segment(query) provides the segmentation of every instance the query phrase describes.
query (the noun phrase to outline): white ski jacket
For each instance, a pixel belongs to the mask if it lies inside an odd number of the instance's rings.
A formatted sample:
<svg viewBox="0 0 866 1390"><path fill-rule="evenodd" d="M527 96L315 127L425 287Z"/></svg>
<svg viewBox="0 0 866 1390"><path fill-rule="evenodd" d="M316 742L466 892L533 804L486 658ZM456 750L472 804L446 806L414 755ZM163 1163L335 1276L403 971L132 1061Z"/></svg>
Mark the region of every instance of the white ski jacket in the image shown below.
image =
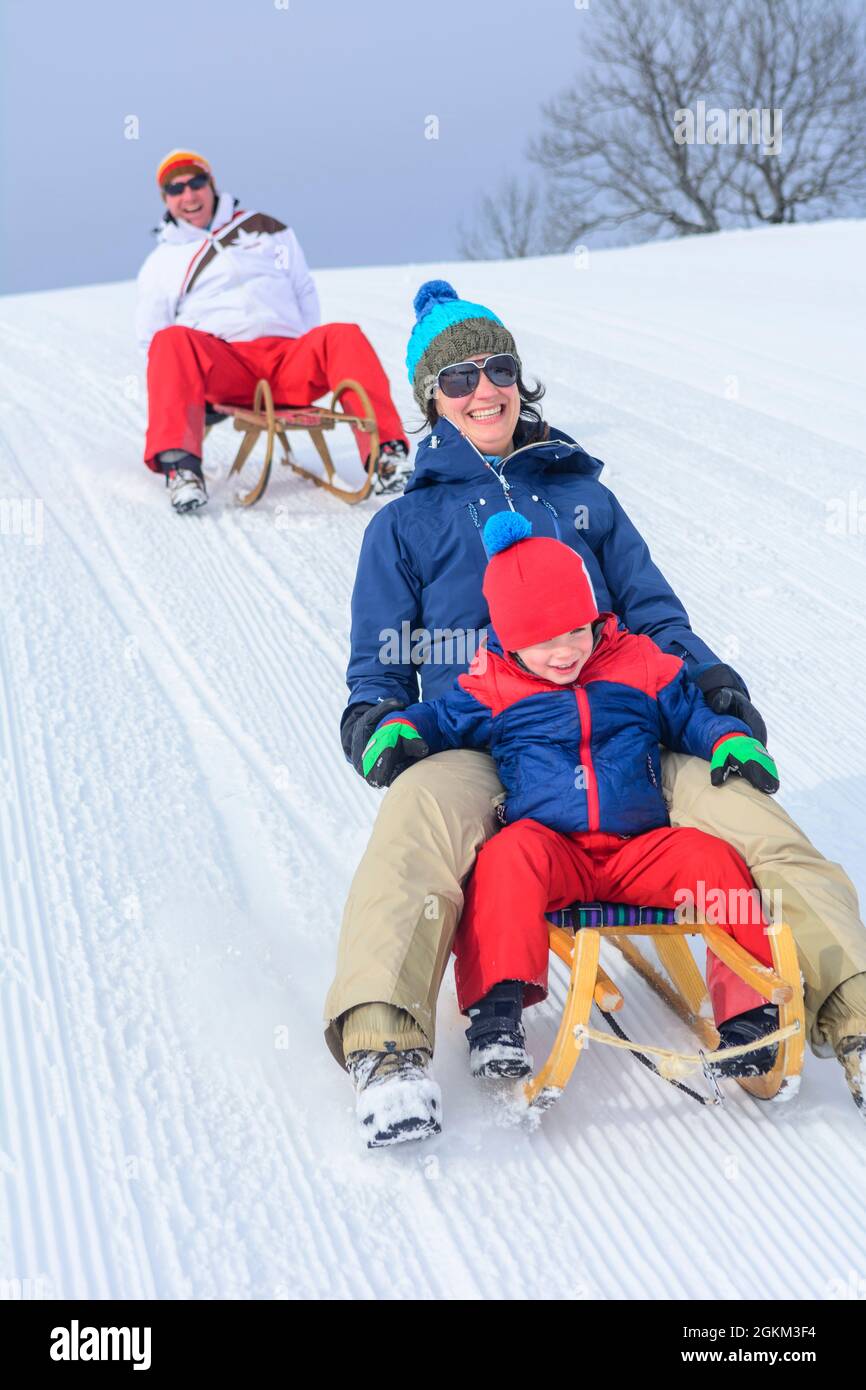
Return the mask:
<svg viewBox="0 0 866 1390"><path fill-rule="evenodd" d="M139 271L136 328L137 340L146 352L154 333L173 324L199 329L228 341L244 341L266 336L298 337L321 322L317 291L296 236L288 226L265 214L238 209L231 194L221 193L210 229L201 229L181 220L162 224L157 245Z"/></svg>

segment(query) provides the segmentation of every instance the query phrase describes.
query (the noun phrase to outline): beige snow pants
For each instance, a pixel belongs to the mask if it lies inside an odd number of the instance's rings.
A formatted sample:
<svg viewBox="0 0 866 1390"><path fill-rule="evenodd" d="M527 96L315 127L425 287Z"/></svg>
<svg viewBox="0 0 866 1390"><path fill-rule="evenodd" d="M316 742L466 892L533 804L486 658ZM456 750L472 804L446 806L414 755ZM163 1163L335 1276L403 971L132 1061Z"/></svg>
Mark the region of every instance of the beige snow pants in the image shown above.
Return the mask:
<svg viewBox="0 0 866 1390"><path fill-rule="evenodd" d="M498 827L495 808L505 795L489 754L455 749L412 764L386 792L366 851L352 883L343 918L335 978L326 1001L326 1040L338 1062L354 1050L434 1046L437 998L463 901L462 885L482 844ZM719 788L712 787L705 760L662 750L663 791L673 825L698 828L730 842L746 860L760 890L772 895L793 930L806 983L807 1022L813 1049L826 1056L841 1037L866 1031L866 931L859 919L856 891L841 867L823 858L774 798L764 795L736 776Z"/></svg>

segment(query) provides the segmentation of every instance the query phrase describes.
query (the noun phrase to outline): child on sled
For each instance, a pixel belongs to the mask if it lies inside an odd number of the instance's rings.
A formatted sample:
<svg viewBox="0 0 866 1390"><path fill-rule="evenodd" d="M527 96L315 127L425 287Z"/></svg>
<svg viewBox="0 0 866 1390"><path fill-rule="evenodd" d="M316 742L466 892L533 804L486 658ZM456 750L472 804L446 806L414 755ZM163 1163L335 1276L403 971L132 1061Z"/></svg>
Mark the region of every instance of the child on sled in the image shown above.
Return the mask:
<svg viewBox="0 0 866 1390"><path fill-rule="evenodd" d="M495 634L447 695L386 716L364 749L364 776L374 785L388 784L407 761L458 746L490 750L507 796L499 811L504 827L482 847L467 885L464 908L454 945L459 1008L468 1018L471 1068L476 1076L521 1076L529 1073L521 1010L547 997L549 953L546 913L579 901L613 900L633 905L678 906L684 892L715 894L718 923L761 963L773 964L763 914L749 910L746 923L735 919L743 903L753 909L757 891L746 864L730 844L696 829L671 827L661 788L659 745L705 758L714 786L735 772L768 794L779 788L776 764L742 721L712 712L678 658L663 653L649 637L629 633L612 613L600 614L580 555L558 540L532 537L530 522L509 510L490 518L483 533L489 559L483 585ZM778 1027L778 1012L708 950L708 989L723 1048L758 1040ZM771 1046L716 1064L719 1075L753 1075L771 1069L777 1048Z"/></svg>

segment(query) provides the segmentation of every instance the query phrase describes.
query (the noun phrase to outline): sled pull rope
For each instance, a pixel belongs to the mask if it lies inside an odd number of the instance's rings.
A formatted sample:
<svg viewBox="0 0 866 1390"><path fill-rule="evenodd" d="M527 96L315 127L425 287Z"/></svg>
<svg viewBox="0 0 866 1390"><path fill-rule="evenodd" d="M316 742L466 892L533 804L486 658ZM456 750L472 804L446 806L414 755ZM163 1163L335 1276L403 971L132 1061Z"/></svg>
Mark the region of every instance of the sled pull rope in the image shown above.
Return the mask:
<svg viewBox="0 0 866 1390"><path fill-rule="evenodd" d="M618 1026L614 1030L620 1036L611 1038L588 1025L577 1025L574 1031L577 1041L591 1040L638 1053L652 1054L665 1060L668 1066L657 1069L664 1079L672 1079L671 1073L675 1070L677 1064L687 1064L689 1068L697 1068L705 1064L745 1055L749 1053L786 1040L800 1031L800 1023L796 1021L764 1035L753 1042L728 1048L694 1054L683 1053L650 1045L636 1044L627 1039ZM614 1020L608 1019L612 1026Z"/></svg>
<svg viewBox="0 0 866 1390"><path fill-rule="evenodd" d="M639 1047L630 1041L624 1031L610 1012L600 1009L601 1013L612 1030L639 1062L661 1079L682 1091L700 1104L713 1106L721 1103L721 1096L717 1095L713 1097L703 1096L682 1082L671 1076L665 1075ZM591 1037L595 1035L597 1040L611 1044L615 1044L615 1039L610 1039L587 1028L583 1030L585 1036Z"/></svg>

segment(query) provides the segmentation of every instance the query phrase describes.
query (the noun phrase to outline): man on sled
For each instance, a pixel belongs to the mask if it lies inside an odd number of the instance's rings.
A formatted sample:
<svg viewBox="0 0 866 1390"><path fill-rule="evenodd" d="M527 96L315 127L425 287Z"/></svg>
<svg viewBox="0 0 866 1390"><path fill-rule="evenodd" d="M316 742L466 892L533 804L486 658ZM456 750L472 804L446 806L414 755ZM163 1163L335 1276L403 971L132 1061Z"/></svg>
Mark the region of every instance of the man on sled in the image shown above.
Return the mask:
<svg viewBox="0 0 866 1390"><path fill-rule="evenodd" d="M139 271L136 333L147 355L148 424L144 461L152 471L164 474L174 510L182 512L200 507L208 500L201 467L206 403L220 401L251 406L257 380L267 377L277 403L308 406L347 377L362 381L369 395L383 444L379 456L380 490L399 491L408 474L408 443L378 356L359 326L348 323L321 324L318 294L293 229L266 214L242 209L229 192L218 192L208 160L191 150L174 150L159 163L157 181L166 209L155 247ZM366 468L370 438L358 430L355 437ZM346 408L355 412L360 404L347 395Z"/></svg>

